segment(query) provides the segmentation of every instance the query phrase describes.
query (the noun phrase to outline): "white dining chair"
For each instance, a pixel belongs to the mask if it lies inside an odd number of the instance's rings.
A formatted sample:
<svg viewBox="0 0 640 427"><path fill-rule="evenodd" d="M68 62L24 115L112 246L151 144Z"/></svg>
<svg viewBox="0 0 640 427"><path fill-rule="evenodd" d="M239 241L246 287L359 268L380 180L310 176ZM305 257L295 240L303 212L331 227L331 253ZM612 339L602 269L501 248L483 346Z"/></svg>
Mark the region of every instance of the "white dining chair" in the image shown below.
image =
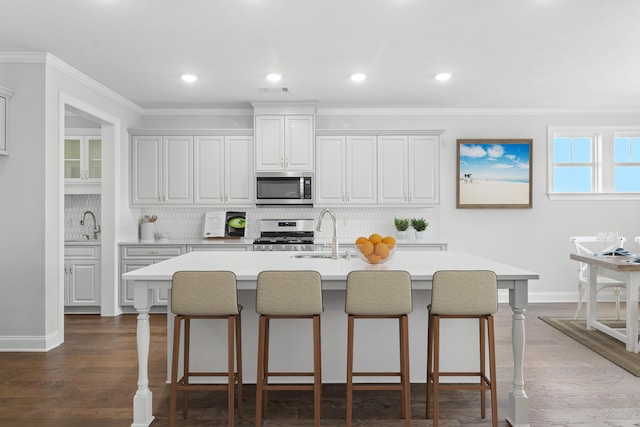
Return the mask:
<svg viewBox="0 0 640 427"><path fill-rule="evenodd" d="M611 252L618 248L623 248L627 238L616 235L580 236L573 236L569 239L574 245L576 253L584 255L595 255L599 253ZM605 289L612 289L614 294L616 305L617 319L620 320L620 305L621 293L626 287L626 283L600 275L597 278L597 287L596 294ZM585 292L587 291L589 278L588 273L588 264L580 262L578 273L578 285L579 297L578 304L574 319L577 319L580 314Z"/></svg>

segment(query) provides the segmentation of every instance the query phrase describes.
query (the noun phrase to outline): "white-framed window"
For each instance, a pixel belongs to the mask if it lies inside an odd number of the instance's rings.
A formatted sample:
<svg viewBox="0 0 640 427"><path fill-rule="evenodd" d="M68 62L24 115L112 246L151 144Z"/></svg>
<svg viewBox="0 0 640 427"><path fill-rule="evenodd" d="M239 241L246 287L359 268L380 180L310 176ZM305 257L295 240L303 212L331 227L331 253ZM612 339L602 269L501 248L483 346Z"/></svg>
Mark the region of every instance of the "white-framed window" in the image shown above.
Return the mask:
<svg viewBox="0 0 640 427"><path fill-rule="evenodd" d="M609 200L640 199L640 128L588 127L548 127L548 195L551 200L604 199Z"/></svg>

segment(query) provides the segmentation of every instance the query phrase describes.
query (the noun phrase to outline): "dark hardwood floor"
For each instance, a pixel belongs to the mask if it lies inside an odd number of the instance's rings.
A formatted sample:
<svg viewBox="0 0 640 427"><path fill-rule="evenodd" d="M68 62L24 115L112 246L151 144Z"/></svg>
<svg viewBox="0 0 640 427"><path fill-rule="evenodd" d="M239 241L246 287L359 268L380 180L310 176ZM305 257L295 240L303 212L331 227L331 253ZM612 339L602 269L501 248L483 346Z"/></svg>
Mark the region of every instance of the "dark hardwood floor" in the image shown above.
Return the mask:
<svg viewBox="0 0 640 427"><path fill-rule="evenodd" d="M136 315L110 317L67 315L65 321L65 344L47 353L0 353L0 427L34 427L41 426L76 427L129 426L132 420L132 400L137 379L136 334ZM538 315L573 315L575 304L531 304L527 311L525 376L529 405L531 426L640 426L640 380L539 320ZM165 320L163 315L153 315L150 357L150 377L154 399L155 427L168 426L169 387L165 383ZM355 394L354 426L400 426L398 397L396 392L360 392ZM311 395L304 392L271 392L268 417L263 426L313 426L313 406ZM483 421L479 416L479 393L454 391L442 394L440 426L444 427L463 426L490 426L490 417ZM507 398L513 368L510 339L510 308L501 304L496 326L500 426L505 426ZM225 392L191 392L189 420L178 417L177 426L226 426ZM323 395L323 426L343 426L345 413L344 386L326 384ZM425 402L424 384L413 384L412 389L412 426L430 426L433 422L424 418ZM245 389L245 418L236 420L237 426L254 426L255 387L247 385Z"/></svg>

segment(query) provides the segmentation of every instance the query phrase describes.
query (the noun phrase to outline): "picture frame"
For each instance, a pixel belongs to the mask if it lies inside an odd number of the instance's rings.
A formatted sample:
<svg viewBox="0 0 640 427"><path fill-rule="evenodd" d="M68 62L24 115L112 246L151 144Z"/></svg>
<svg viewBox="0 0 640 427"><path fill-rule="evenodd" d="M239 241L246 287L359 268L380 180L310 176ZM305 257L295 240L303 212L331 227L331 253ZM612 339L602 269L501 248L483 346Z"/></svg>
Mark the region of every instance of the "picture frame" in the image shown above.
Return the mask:
<svg viewBox="0 0 640 427"><path fill-rule="evenodd" d="M521 209L532 208L532 139L457 139L456 170L456 207L462 209Z"/></svg>

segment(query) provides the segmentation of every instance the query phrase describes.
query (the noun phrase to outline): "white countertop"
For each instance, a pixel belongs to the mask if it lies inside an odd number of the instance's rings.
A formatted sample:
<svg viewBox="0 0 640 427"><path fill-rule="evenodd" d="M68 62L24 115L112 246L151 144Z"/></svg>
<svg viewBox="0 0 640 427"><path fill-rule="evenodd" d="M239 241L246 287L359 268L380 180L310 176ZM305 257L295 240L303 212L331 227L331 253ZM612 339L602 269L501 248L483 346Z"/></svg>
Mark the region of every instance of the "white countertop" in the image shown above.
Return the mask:
<svg viewBox="0 0 640 427"><path fill-rule="evenodd" d="M255 281L259 272L267 270L311 270L318 271L324 280L333 280L344 281L349 272L356 270L404 270L409 272L414 280L423 280L430 281L435 272L442 269L491 270L495 271L499 280L521 280L538 279L539 275L533 272L466 253L447 251L396 251L393 258L384 264L371 265L358 258L333 260L329 259L293 259L292 255L312 252L234 252L218 251L214 252L192 252L123 274L125 280L170 280L175 272L184 270L197 271L224 270L233 271L239 281Z"/></svg>
<svg viewBox="0 0 640 427"><path fill-rule="evenodd" d="M118 245L242 245L253 244L254 238L245 237L240 239L175 239L146 241L136 240L119 242ZM405 239L403 240L397 240L397 244L402 246L437 245L447 245L443 242L438 242L427 239ZM338 239L339 245L355 245L355 239ZM321 238L316 238L313 244L320 245L325 245L325 239ZM74 241L72 242L65 242L65 244L74 244L78 243L85 244L87 243ZM99 242L94 241L94 244L99 244Z"/></svg>
<svg viewBox="0 0 640 427"><path fill-rule="evenodd" d="M146 241L136 240L119 242L118 245L244 245L253 245L254 238L242 238L238 239L172 239L162 240Z"/></svg>
<svg viewBox="0 0 640 427"><path fill-rule="evenodd" d="M102 241L98 240L70 240L68 241L64 241L64 245L67 246L100 246Z"/></svg>

